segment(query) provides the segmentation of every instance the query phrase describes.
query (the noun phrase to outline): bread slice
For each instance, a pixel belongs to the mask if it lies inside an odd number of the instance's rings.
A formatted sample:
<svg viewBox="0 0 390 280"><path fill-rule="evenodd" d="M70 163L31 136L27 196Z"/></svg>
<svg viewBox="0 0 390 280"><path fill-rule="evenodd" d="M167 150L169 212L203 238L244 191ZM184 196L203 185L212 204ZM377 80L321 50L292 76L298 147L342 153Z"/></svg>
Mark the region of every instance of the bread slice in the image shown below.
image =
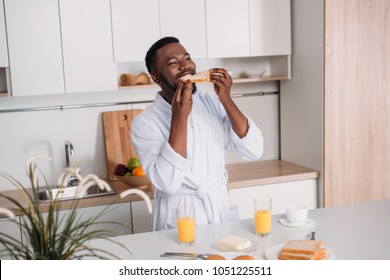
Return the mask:
<svg viewBox="0 0 390 280"><path fill-rule="evenodd" d="M315 255L316 253L320 248L323 244L323 242L319 240L289 240L284 246L282 249L282 252L285 253L304 254L309 255Z"/></svg>
<svg viewBox="0 0 390 280"><path fill-rule="evenodd" d="M180 79L185 80L190 80L195 83L200 82L209 82L210 80L211 71L210 70L206 70L206 71L199 72L193 75L187 75L180 78Z"/></svg>
<svg viewBox="0 0 390 280"><path fill-rule="evenodd" d="M327 256L327 248L321 248L314 254L303 254L291 253L281 252L279 256L278 257L279 260L321 260L326 258Z"/></svg>

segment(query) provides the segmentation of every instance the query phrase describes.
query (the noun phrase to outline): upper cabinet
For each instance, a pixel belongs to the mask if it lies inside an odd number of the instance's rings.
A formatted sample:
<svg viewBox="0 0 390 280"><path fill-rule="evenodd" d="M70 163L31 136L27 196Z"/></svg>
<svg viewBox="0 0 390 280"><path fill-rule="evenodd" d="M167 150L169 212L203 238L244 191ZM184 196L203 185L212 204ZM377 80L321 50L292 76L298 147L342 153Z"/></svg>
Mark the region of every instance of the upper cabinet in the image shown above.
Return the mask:
<svg viewBox="0 0 390 280"><path fill-rule="evenodd" d="M207 58L206 26L206 20L205 5L204 1L194 1L172 0L160 0L160 13L161 33L161 37L170 36L177 37L191 55L192 58ZM190 17L188 11L192 12Z"/></svg>
<svg viewBox="0 0 390 280"><path fill-rule="evenodd" d="M287 55L291 54L291 23L290 0L249 0L250 37L250 52L251 56L262 56L283 55Z"/></svg>
<svg viewBox="0 0 390 280"><path fill-rule="evenodd" d="M110 6L110 0L60 0L62 39L66 92L79 92L96 91L113 90L117 89L116 68L113 58Z"/></svg>
<svg viewBox="0 0 390 280"><path fill-rule="evenodd" d="M0 0L0 67L9 67L7 74L7 87L13 96L55 94L71 92L105 91L116 90L118 86L118 68L116 63L125 62L132 64L143 63L147 50L158 39L165 36L176 36L195 59L212 58L241 59L250 58L253 65L260 57L262 70L266 69L264 76L255 78L254 81L277 80L290 78L291 31L290 0L150 0L146 1L128 0Z"/></svg>
<svg viewBox="0 0 390 280"><path fill-rule="evenodd" d="M291 54L291 25L290 0L206 0L207 32L208 57L236 57L259 56L288 55Z"/></svg>
<svg viewBox="0 0 390 280"><path fill-rule="evenodd" d="M12 85L12 92L14 96L26 95L53 94L64 93L64 81L62 57L60 26L58 0L4 0L7 33L11 83Z"/></svg>
<svg viewBox="0 0 390 280"><path fill-rule="evenodd" d="M248 0L206 0L207 37L208 51L208 57L241 57L250 55L249 20L249 7Z"/></svg>
<svg viewBox="0 0 390 280"><path fill-rule="evenodd" d="M8 62L8 53L6 35L5 24L4 11L3 0L0 0L0 68L3 67L8 67L9 63Z"/></svg>
<svg viewBox="0 0 390 280"><path fill-rule="evenodd" d="M115 62L122 62L143 61L145 57L146 52L153 43L160 38L159 4L159 0L138 1L140 0L111 0L112 20L112 25L114 53Z"/></svg>

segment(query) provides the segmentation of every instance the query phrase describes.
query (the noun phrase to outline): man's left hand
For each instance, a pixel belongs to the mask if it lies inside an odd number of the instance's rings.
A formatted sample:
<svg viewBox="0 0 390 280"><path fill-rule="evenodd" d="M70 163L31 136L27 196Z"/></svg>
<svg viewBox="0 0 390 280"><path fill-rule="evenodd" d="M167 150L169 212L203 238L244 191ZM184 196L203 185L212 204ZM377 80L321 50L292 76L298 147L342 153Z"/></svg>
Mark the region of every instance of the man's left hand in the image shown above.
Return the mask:
<svg viewBox="0 0 390 280"><path fill-rule="evenodd" d="M211 70L210 81L214 84L214 88L215 92L218 96L221 103L224 103L230 100L231 100L230 91L231 93L231 87L233 82L231 77L228 72L224 69L220 68L214 68L212 69Z"/></svg>

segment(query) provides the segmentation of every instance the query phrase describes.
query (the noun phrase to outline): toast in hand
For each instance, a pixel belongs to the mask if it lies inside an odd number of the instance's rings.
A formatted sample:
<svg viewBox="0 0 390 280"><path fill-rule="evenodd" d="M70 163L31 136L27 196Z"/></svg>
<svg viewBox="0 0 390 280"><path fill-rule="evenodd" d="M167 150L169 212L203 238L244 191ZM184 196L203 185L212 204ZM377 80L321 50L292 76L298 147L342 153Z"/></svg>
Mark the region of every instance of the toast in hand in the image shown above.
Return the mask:
<svg viewBox="0 0 390 280"><path fill-rule="evenodd" d="M210 80L211 71L209 70L205 71L199 72L193 75L187 75L180 78L182 80L190 80L194 83L201 82L209 82Z"/></svg>

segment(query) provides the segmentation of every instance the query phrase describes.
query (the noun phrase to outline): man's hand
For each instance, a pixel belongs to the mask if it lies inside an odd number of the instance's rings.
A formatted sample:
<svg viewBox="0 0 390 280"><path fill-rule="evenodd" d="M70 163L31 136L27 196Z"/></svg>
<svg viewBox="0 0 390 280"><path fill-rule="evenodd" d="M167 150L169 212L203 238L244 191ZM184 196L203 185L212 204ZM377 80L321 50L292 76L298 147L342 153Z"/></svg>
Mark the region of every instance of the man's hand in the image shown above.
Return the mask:
<svg viewBox="0 0 390 280"><path fill-rule="evenodd" d="M232 79L228 72L224 69L220 68L213 68L211 71L210 81L214 84L214 88L215 92L218 96L221 103L223 104L228 101L232 99L230 95L232 83Z"/></svg>
<svg viewBox="0 0 390 280"><path fill-rule="evenodd" d="M211 75L210 80L214 85L214 89L219 98L220 102L224 107L233 129L237 135L241 138L247 134L249 127L248 122L246 118L239 109L234 102L231 97L230 92L231 94L232 78L225 69L217 68L213 68Z"/></svg>
<svg viewBox="0 0 390 280"><path fill-rule="evenodd" d="M172 101L171 107L172 111L171 128L169 139L168 141L171 146L176 152L184 157L188 156L187 155L187 129L188 117L192 110L192 84L190 80L185 81L179 80L178 86Z"/></svg>
<svg viewBox="0 0 390 280"><path fill-rule="evenodd" d="M180 117L182 120L183 118L187 119L192 109L192 83L188 80L184 81L179 79L177 89L174 96L173 97L171 107L172 105L172 118Z"/></svg>

